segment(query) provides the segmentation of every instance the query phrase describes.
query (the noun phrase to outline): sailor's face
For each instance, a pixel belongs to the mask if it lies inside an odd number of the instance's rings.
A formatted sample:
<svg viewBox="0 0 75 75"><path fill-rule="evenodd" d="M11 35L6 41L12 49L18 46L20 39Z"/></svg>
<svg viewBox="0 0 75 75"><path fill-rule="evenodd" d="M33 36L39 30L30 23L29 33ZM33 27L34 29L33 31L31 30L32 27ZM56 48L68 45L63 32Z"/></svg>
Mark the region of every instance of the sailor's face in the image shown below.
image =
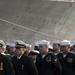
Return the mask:
<svg viewBox="0 0 75 75"><path fill-rule="evenodd" d="M57 44L53 44L53 49L55 50L60 49L60 46Z"/></svg>
<svg viewBox="0 0 75 75"><path fill-rule="evenodd" d="M16 55L20 56L21 55L24 53L24 48L16 48Z"/></svg>
<svg viewBox="0 0 75 75"><path fill-rule="evenodd" d="M48 49L47 45L39 45L39 49L40 53L45 53L49 50Z"/></svg>
<svg viewBox="0 0 75 75"><path fill-rule="evenodd" d="M65 46L61 46L60 50L63 52L67 52L69 50L69 46L67 45Z"/></svg>
<svg viewBox="0 0 75 75"><path fill-rule="evenodd" d="M4 51L4 50L1 46L0 49L0 53Z"/></svg>

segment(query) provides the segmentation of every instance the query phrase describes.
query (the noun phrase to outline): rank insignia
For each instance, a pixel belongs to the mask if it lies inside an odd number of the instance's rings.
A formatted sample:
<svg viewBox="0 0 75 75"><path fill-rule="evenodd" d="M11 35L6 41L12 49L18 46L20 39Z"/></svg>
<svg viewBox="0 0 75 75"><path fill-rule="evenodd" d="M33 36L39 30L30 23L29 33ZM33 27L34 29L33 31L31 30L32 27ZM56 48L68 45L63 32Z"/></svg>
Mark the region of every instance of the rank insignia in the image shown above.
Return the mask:
<svg viewBox="0 0 75 75"><path fill-rule="evenodd" d="M68 58L67 61L67 62L71 62L70 63L74 60L72 58Z"/></svg>
<svg viewBox="0 0 75 75"><path fill-rule="evenodd" d="M0 70L3 70L3 62L0 62Z"/></svg>
<svg viewBox="0 0 75 75"><path fill-rule="evenodd" d="M47 61L51 61L51 56L48 56L46 60Z"/></svg>

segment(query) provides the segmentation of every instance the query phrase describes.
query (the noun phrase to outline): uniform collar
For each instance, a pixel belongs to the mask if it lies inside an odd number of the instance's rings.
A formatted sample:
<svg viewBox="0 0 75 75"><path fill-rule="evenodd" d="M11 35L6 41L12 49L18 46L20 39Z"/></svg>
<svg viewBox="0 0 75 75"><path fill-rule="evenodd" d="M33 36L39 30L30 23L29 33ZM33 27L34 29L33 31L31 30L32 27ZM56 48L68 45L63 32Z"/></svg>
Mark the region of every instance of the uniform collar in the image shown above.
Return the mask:
<svg viewBox="0 0 75 75"><path fill-rule="evenodd" d="M7 55L3 52L0 54L5 55Z"/></svg>
<svg viewBox="0 0 75 75"><path fill-rule="evenodd" d="M21 55L16 57L18 58L16 59L19 59L23 56Z"/></svg>

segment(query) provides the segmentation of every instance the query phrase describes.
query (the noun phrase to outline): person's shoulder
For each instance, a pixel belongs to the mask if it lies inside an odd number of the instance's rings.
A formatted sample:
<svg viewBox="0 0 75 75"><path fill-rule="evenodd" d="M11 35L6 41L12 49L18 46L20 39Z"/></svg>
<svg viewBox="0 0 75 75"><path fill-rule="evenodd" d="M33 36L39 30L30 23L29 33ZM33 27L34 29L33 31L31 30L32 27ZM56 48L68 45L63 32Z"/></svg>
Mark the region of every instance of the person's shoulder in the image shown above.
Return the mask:
<svg viewBox="0 0 75 75"><path fill-rule="evenodd" d="M75 54L73 52L70 52L69 51L68 56L74 56L75 58Z"/></svg>
<svg viewBox="0 0 75 75"><path fill-rule="evenodd" d="M61 52L57 54L57 57L63 57L63 53Z"/></svg>
<svg viewBox="0 0 75 75"><path fill-rule="evenodd" d="M3 61L7 61L8 59L8 57L4 55L0 54L0 59Z"/></svg>
<svg viewBox="0 0 75 75"><path fill-rule="evenodd" d="M69 51L69 54L73 54L75 53L71 51L70 53Z"/></svg>
<svg viewBox="0 0 75 75"><path fill-rule="evenodd" d="M31 60L31 57L28 56L24 54L23 53L22 58L27 60Z"/></svg>
<svg viewBox="0 0 75 75"><path fill-rule="evenodd" d="M13 59L15 59L17 56L14 55L12 58Z"/></svg>
<svg viewBox="0 0 75 75"><path fill-rule="evenodd" d="M64 55L62 54L64 53L60 52L56 55Z"/></svg>
<svg viewBox="0 0 75 75"><path fill-rule="evenodd" d="M57 56L52 52L51 52L47 53L47 55L45 57L57 58Z"/></svg>
<svg viewBox="0 0 75 75"><path fill-rule="evenodd" d="M49 55L54 56L56 55L52 52L48 52L46 56L51 56Z"/></svg>
<svg viewBox="0 0 75 75"><path fill-rule="evenodd" d="M7 58L6 56L0 53L0 57Z"/></svg>
<svg viewBox="0 0 75 75"><path fill-rule="evenodd" d="M24 61L28 64L33 62L34 63L31 57L27 56L28 55L23 54L22 59Z"/></svg>

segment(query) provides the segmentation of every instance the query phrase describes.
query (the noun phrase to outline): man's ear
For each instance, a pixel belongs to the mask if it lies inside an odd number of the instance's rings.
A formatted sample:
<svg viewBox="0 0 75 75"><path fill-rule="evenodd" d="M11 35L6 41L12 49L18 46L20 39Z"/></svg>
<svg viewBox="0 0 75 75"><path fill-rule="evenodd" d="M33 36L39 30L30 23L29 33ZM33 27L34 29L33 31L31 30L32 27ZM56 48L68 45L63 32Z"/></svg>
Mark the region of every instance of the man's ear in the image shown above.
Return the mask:
<svg viewBox="0 0 75 75"><path fill-rule="evenodd" d="M26 51L26 48L23 48L23 51Z"/></svg>
<svg viewBox="0 0 75 75"><path fill-rule="evenodd" d="M68 48L70 48L70 45L68 45Z"/></svg>
<svg viewBox="0 0 75 75"><path fill-rule="evenodd" d="M48 48L48 45L45 45L46 49Z"/></svg>

